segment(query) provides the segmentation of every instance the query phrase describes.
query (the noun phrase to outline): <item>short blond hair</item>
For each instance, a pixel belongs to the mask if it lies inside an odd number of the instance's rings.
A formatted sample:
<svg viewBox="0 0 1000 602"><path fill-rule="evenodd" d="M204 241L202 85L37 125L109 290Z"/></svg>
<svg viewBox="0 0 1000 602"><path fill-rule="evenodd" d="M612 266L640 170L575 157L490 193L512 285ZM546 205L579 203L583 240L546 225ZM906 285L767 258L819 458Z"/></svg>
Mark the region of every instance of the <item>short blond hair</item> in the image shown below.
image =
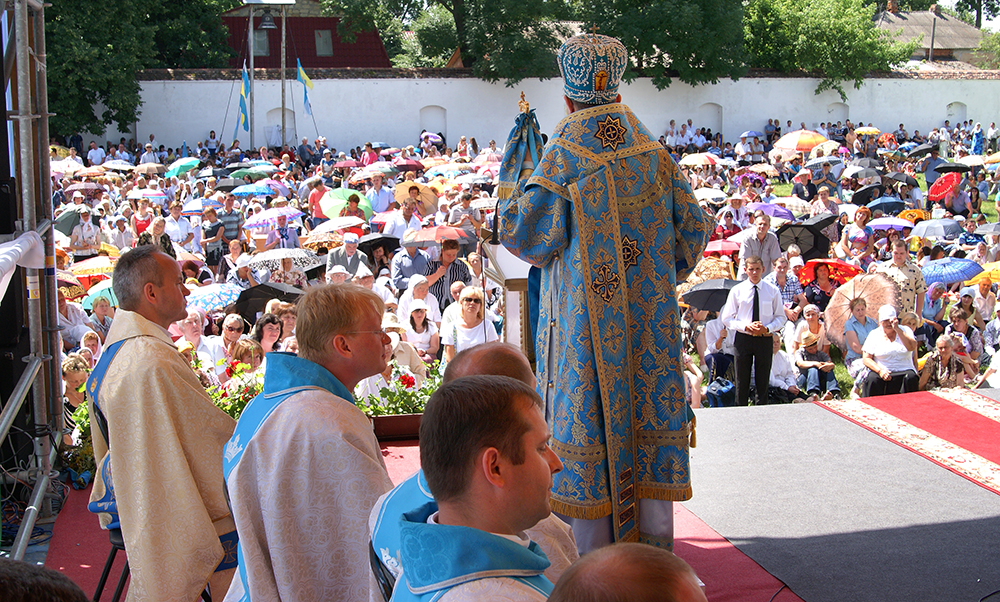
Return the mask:
<svg viewBox="0 0 1000 602"><path fill-rule="evenodd" d="M374 291L348 283L342 284L328 284L311 288L297 303L296 337L299 345L299 357L318 363L327 353L331 337L338 334L345 334L355 329L367 315L380 318L384 311L384 302Z"/></svg>
<svg viewBox="0 0 1000 602"><path fill-rule="evenodd" d="M468 296L479 298L480 302L477 317L483 319L485 315L485 300L483 292L479 287L471 286L466 286L462 291L459 298L459 302Z"/></svg>

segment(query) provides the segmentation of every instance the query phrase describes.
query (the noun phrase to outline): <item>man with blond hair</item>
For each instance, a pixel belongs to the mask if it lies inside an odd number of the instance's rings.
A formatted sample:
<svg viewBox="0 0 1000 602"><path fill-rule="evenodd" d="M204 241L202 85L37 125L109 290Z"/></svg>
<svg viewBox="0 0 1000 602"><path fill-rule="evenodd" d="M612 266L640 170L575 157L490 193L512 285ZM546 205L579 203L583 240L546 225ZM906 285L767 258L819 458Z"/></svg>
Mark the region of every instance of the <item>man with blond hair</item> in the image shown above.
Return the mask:
<svg viewBox="0 0 1000 602"><path fill-rule="evenodd" d="M354 405L352 392L359 381L385 370L390 340L381 325L384 303L373 291L349 284L316 286L298 301L296 331L298 355L280 352L268 354L263 393L248 404L223 455L223 468L240 539L239 573L225 600L281 600L286 602L322 600L361 600L369 594L367 515L379 496L392 489L369 419Z"/></svg>

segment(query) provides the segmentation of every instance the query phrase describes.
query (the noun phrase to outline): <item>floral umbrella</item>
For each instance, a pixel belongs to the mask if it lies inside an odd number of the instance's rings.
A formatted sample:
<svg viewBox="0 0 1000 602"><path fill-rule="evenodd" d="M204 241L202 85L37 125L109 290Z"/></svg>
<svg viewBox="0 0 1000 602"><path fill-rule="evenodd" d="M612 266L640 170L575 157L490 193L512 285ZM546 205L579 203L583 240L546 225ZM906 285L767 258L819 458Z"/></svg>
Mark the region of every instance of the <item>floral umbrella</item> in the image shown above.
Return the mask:
<svg viewBox="0 0 1000 602"><path fill-rule="evenodd" d="M829 268L830 276L830 280L842 285L858 275L864 272L860 267L850 264L838 259L812 259L807 261L798 275L801 285L805 286L810 283L815 279L815 269L820 265L825 265Z"/></svg>
<svg viewBox="0 0 1000 602"><path fill-rule="evenodd" d="M187 305L204 311L209 312L224 308L236 302L243 290L240 286L227 283L216 283L196 288L187 296Z"/></svg>
<svg viewBox="0 0 1000 602"><path fill-rule="evenodd" d="M882 132L880 130L874 127L868 126L857 128L854 131L855 134L860 135L878 135Z"/></svg>
<svg viewBox="0 0 1000 602"><path fill-rule="evenodd" d="M278 217L283 215L290 220L300 216L305 215L302 212L289 206L282 207L273 207L256 214L245 221L244 227L249 229L276 225Z"/></svg>
<svg viewBox="0 0 1000 602"><path fill-rule="evenodd" d="M321 248L325 248L331 250L340 246L343 244L343 237L339 232L333 231L319 232L313 231L302 244L302 247L313 250L318 252Z"/></svg>
<svg viewBox="0 0 1000 602"><path fill-rule="evenodd" d="M294 268L303 269L315 265L318 261L316 253L310 250L302 249L292 249L276 248L258 254L253 257L250 263L251 267L257 268L263 267L271 271L281 270L281 260L285 258L292 258L292 264Z"/></svg>

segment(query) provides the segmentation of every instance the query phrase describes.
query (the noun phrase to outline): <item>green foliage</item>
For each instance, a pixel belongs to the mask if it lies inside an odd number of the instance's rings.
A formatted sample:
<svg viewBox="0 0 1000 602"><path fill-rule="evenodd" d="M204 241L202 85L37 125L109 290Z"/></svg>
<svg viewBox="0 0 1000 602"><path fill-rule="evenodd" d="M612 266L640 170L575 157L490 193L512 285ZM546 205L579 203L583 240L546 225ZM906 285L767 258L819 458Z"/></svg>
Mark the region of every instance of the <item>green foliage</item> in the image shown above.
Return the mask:
<svg viewBox="0 0 1000 602"><path fill-rule="evenodd" d="M228 362L226 373L231 379L223 386L212 386L207 389L210 398L214 404L234 419L238 420L248 403L263 390L263 370L259 369L254 373L249 372L250 365L233 360ZM193 368L197 371L201 370L200 361L195 357Z"/></svg>
<svg viewBox="0 0 1000 602"><path fill-rule="evenodd" d="M955 10L959 13L968 13L974 17L973 25L980 29L984 20L988 20L1000 14L1000 0L958 0L955 4Z"/></svg>
<svg viewBox="0 0 1000 602"><path fill-rule="evenodd" d="M109 0L97 6L90 3L65 0L51 0L51 6L46 9L46 38L49 109L56 115L49 120L52 134L63 135L87 131L99 135L104 133L108 125L115 123L120 130L127 131L139 116L140 88L135 76L141 69L153 67L186 68L224 66L231 53L226 44L226 30L221 21L221 12L240 4L239 0L188 0L180 10L177 4L159 0Z"/></svg>
<svg viewBox="0 0 1000 602"><path fill-rule="evenodd" d="M985 32L982 40L976 52L976 58L974 62L977 67L984 69L1000 69L1000 33Z"/></svg>
<svg viewBox="0 0 1000 602"><path fill-rule="evenodd" d="M74 444L63 451L62 457L65 464L79 475L90 470L92 474L96 467L91 436L91 425L88 403L84 402L78 406L71 416L76 426L74 434Z"/></svg>
<svg viewBox="0 0 1000 602"><path fill-rule="evenodd" d="M751 0L744 12L745 40L751 66L784 72L807 71L821 78L816 94L828 90L836 90L843 100L847 99L841 83L852 82L857 89L868 72L887 70L906 61L914 51L917 43L902 44L891 39L873 24L874 5L864 6L861 0L816 0L805 4L787 0Z"/></svg>
<svg viewBox="0 0 1000 602"><path fill-rule="evenodd" d="M688 84L715 83L722 78L736 79L745 73L745 56L742 41L743 4L738 0L672 0L668 2L650 2L643 0L610 0L603 2L577 1L577 19L596 27L597 32L619 38L628 49L631 64L624 78L629 82L639 76L651 76L653 84L662 89L670 85L674 76Z"/></svg>
<svg viewBox="0 0 1000 602"><path fill-rule="evenodd" d="M414 377L408 372L403 373L393 359L390 363L392 369L388 387L381 388L378 397L370 395L363 399L357 400L357 406L369 416L416 414L422 413L429 397L440 387L443 374L441 369L440 362L436 361L427 368L427 378L417 388Z"/></svg>
<svg viewBox="0 0 1000 602"><path fill-rule="evenodd" d="M454 20L451 14L443 7L439 5L434 5L427 8L412 24L412 29L419 43L421 54L428 58L435 67L443 67L453 54L459 43Z"/></svg>

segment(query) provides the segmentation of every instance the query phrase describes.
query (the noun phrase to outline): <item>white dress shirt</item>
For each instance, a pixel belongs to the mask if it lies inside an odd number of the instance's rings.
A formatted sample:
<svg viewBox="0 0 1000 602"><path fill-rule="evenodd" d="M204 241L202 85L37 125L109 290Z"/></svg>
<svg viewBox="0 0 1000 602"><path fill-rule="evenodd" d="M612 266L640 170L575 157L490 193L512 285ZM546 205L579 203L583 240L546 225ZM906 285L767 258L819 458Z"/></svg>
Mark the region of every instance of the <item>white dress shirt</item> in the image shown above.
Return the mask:
<svg viewBox="0 0 1000 602"><path fill-rule="evenodd" d="M705 326L705 334L708 353L721 353L733 356L735 355L735 349L734 345L735 337L735 332L731 329L727 329L727 333L721 344L721 347L717 347L719 336L724 326L720 318L716 318L707 322Z"/></svg>
<svg viewBox="0 0 1000 602"><path fill-rule="evenodd" d="M752 320L754 292L754 285L749 279L741 282L732 289L720 317L721 321L728 329L749 334L746 329L754 320ZM781 294L778 288L762 280L757 283L759 299L759 321L765 325L770 333L776 333L786 321Z"/></svg>
<svg viewBox="0 0 1000 602"><path fill-rule="evenodd" d="M797 373L786 351L780 350L772 356L772 366L769 381L770 386L786 390L793 386L797 386Z"/></svg>

